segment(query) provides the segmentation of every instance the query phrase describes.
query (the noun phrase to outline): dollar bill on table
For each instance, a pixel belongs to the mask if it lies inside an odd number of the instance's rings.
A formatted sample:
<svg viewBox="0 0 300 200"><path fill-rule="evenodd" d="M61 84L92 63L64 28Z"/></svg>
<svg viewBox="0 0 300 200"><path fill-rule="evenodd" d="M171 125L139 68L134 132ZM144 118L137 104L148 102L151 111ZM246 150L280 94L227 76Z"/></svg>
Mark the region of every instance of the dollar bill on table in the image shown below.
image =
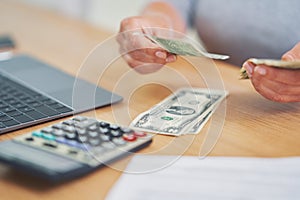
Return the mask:
<svg viewBox="0 0 300 200"><path fill-rule="evenodd" d="M246 61L249 62L250 62L256 65L266 65L272 67L285 69L289 69L293 70L300 69L300 60L296 61L288 61L269 59L261 59L251 58ZM240 70L240 79L247 79L249 78L245 68L243 66Z"/></svg>
<svg viewBox="0 0 300 200"><path fill-rule="evenodd" d="M189 129L188 134L198 134L202 129L211 117L213 113L213 110L211 110L207 115L202 118L195 124L191 127Z"/></svg>
<svg viewBox="0 0 300 200"><path fill-rule="evenodd" d="M130 125L132 128L143 131L160 134L171 135L177 136L190 133L194 134L199 132L208 120L217 106L228 94L228 92L223 90L218 90L198 88L182 88L166 98L161 102L153 107L137 116Z"/></svg>
<svg viewBox="0 0 300 200"><path fill-rule="evenodd" d="M213 59L225 60L229 58L229 56L227 55L215 54L206 52L202 50L194 44L191 43L183 39L168 39L159 37L152 35L144 35L162 48L169 52L177 55L188 56L195 56L200 57L202 56Z"/></svg>

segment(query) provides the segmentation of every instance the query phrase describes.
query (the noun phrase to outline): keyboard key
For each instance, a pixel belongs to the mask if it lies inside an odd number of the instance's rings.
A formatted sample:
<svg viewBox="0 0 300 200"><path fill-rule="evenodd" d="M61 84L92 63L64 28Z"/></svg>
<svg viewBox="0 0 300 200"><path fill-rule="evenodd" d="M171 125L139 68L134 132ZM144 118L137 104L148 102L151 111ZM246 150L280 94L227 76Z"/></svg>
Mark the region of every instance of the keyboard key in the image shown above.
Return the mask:
<svg viewBox="0 0 300 200"><path fill-rule="evenodd" d="M56 104L57 102L49 98L43 101L43 103L47 105Z"/></svg>
<svg viewBox="0 0 300 200"><path fill-rule="evenodd" d="M1 115L0 118L0 122L3 122L11 120L11 118L9 116L5 115Z"/></svg>
<svg viewBox="0 0 300 200"><path fill-rule="evenodd" d="M24 105L26 104L21 103L18 103L13 105L16 109L20 109L28 106Z"/></svg>
<svg viewBox="0 0 300 200"><path fill-rule="evenodd" d="M32 111L24 112L24 113L30 117L36 120L41 119L47 117L45 115L38 112L34 110L30 110Z"/></svg>
<svg viewBox="0 0 300 200"><path fill-rule="evenodd" d="M8 106L0 110L3 111L1 112L7 113L15 110L16 109L10 106Z"/></svg>
<svg viewBox="0 0 300 200"><path fill-rule="evenodd" d="M56 109L57 111L61 113L65 113L73 111L73 110L67 107L64 107Z"/></svg>
<svg viewBox="0 0 300 200"><path fill-rule="evenodd" d="M19 124L20 123L14 120L10 120L8 121L1 122L6 126L14 126Z"/></svg>
<svg viewBox="0 0 300 200"><path fill-rule="evenodd" d="M14 110L6 113L7 115L12 117L22 115L22 113L16 110Z"/></svg>
<svg viewBox="0 0 300 200"><path fill-rule="evenodd" d="M24 123L32 121L33 119L23 114L16 116L14 116L14 119L21 123Z"/></svg>
<svg viewBox="0 0 300 200"><path fill-rule="evenodd" d="M47 105L50 107L55 110L65 107L64 105L58 103L54 103L54 104Z"/></svg>
<svg viewBox="0 0 300 200"><path fill-rule="evenodd" d="M42 105L38 107L35 107L36 111L37 111L47 116L53 116L59 114L57 111L53 110L48 107L44 105Z"/></svg>
<svg viewBox="0 0 300 200"><path fill-rule="evenodd" d="M25 113L26 112L32 111L34 109L32 108L31 108L25 105L26 106L18 109L18 110Z"/></svg>
<svg viewBox="0 0 300 200"><path fill-rule="evenodd" d="M42 103L36 101L32 103L29 105L35 108L38 107L42 105Z"/></svg>
<svg viewBox="0 0 300 200"><path fill-rule="evenodd" d="M0 121L0 129L7 127L2 123Z"/></svg>

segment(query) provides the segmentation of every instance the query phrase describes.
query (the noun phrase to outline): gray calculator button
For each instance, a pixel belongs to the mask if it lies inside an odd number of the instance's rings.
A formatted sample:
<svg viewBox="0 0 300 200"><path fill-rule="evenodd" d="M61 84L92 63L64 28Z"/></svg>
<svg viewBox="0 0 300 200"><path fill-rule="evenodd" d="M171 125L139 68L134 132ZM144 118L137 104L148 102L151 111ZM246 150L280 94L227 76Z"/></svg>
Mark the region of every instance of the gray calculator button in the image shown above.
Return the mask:
<svg viewBox="0 0 300 200"><path fill-rule="evenodd" d="M100 137L102 141L106 142L110 141L110 136L108 135L101 134Z"/></svg>
<svg viewBox="0 0 300 200"><path fill-rule="evenodd" d="M81 122L87 120L87 118L82 116L77 116L72 119L75 121Z"/></svg>
<svg viewBox="0 0 300 200"><path fill-rule="evenodd" d="M124 139L123 141L123 138L114 138L112 141L113 143L119 146L125 145L127 143Z"/></svg>
<svg viewBox="0 0 300 200"><path fill-rule="evenodd" d="M107 128L101 128L100 126L99 131L100 133L105 134L109 133L109 129Z"/></svg>
<svg viewBox="0 0 300 200"><path fill-rule="evenodd" d="M75 132L75 128L71 126L65 126L64 125L63 130L70 133L74 133Z"/></svg>
<svg viewBox="0 0 300 200"><path fill-rule="evenodd" d="M94 131L90 131L89 133L88 131L88 135L93 138L100 136L99 135L99 133Z"/></svg>
<svg viewBox="0 0 300 200"><path fill-rule="evenodd" d="M89 142L92 146L96 146L100 145L101 141L101 140L97 138L95 139L90 139Z"/></svg>
<svg viewBox="0 0 300 200"><path fill-rule="evenodd" d="M79 128L82 128L83 129L88 127L96 123L97 123L97 121L93 119L89 119L79 122L76 121L74 125Z"/></svg>
<svg viewBox="0 0 300 200"><path fill-rule="evenodd" d="M53 131L54 130L50 127L48 127L41 130L41 131L45 133L52 133Z"/></svg>
<svg viewBox="0 0 300 200"><path fill-rule="evenodd" d="M65 136L65 132L63 130L55 129L53 131L53 135L60 137L61 137Z"/></svg>
<svg viewBox="0 0 300 200"><path fill-rule="evenodd" d="M113 149L117 146L113 143L111 142L104 142L100 145L103 147L107 149Z"/></svg>

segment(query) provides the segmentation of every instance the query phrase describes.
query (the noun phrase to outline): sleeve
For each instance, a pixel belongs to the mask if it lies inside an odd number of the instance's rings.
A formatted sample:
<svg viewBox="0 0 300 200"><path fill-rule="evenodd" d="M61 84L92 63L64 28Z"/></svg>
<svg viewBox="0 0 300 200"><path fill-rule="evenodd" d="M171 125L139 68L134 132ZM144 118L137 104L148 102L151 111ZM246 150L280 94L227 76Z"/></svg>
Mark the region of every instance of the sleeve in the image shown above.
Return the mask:
<svg viewBox="0 0 300 200"><path fill-rule="evenodd" d="M196 10L195 10L197 6L196 5L198 0L154 0L151 2L165 2L170 4L180 13L182 17L185 21L188 26L190 27L194 25L194 19Z"/></svg>

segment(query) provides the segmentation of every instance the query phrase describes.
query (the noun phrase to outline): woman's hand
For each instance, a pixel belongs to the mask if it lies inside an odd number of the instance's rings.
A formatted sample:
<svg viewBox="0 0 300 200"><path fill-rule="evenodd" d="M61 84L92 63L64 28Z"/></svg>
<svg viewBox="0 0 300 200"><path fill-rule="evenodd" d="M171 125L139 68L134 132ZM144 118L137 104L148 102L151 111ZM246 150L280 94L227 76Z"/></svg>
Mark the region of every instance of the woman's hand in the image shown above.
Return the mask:
<svg viewBox="0 0 300 200"><path fill-rule="evenodd" d="M262 95L266 98L274 101L281 102L300 102L300 70L295 70L283 69L275 68L264 65L255 65L249 62L245 62L243 65L245 68L250 78L255 89ZM291 61L296 60L300 60L300 41L296 46L282 56L282 60Z"/></svg>
<svg viewBox="0 0 300 200"><path fill-rule="evenodd" d="M141 73L148 73L158 71L164 64L176 61L176 56L167 52L154 43L149 39L144 34L155 35L165 35L168 29L171 29L171 25L165 20L161 17L153 15L155 16L142 16L132 17L125 19L121 22L120 31L117 40L120 45L120 52L122 53L123 57L129 65L131 67Z"/></svg>
<svg viewBox="0 0 300 200"><path fill-rule="evenodd" d="M169 53L155 44L144 35L146 34L164 37L171 37L175 34L181 33L185 31L185 25L183 20L179 14L173 6L167 3L161 2L153 2L147 6L140 16L131 17L123 20L120 25L120 30L117 39L120 46L120 51L123 57L132 68L141 73L150 73L158 70L167 63L174 62L176 61L176 56Z"/></svg>

